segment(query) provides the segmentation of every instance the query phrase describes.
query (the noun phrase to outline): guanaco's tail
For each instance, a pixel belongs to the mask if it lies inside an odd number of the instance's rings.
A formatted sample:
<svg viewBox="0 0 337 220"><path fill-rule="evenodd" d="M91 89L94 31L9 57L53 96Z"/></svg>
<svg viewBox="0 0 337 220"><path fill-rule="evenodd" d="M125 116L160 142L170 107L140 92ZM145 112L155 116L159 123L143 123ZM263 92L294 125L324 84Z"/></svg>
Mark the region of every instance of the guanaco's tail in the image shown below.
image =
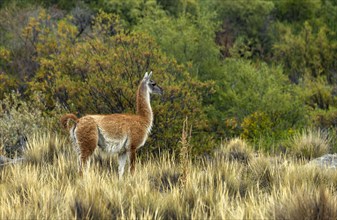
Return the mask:
<svg viewBox="0 0 337 220"><path fill-rule="evenodd" d="M69 130L70 128L69 124L69 120L73 121L76 125L78 122L78 118L73 114L66 114L62 116L60 120L61 124L62 124L63 128Z"/></svg>

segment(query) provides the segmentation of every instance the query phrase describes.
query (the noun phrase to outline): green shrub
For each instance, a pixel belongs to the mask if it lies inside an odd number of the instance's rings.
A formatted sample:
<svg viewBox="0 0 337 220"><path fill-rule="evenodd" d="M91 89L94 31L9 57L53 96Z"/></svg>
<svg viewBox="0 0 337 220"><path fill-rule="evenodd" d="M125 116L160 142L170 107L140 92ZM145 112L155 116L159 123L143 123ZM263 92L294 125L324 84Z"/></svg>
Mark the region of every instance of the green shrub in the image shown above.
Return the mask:
<svg viewBox="0 0 337 220"><path fill-rule="evenodd" d="M216 12L217 20L222 23L220 30L217 31L217 43L221 46L222 52L225 57L234 57L238 55L241 57L249 58L256 57L264 57L270 49L270 40L268 35L268 31L273 20L272 13L275 7L273 1L253 0L249 1L248 5L246 1L218 0L213 1L209 1L210 8Z"/></svg>
<svg viewBox="0 0 337 220"><path fill-rule="evenodd" d="M148 14L152 15L157 14L163 14L164 12L158 5L158 3L154 0L143 1L135 0L127 0L121 1L117 0L101 1L100 0L92 7L98 10L102 10L105 12L115 14L119 16L127 29L132 29L138 25L142 19L148 15Z"/></svg>
<svg viewBox="0 0 337 220"><path fill-rule="evenodd" d="M336 105L336 99L333 94L333 89L325 79L321 77L318 78L309 80L307 79L303 80L302 86L304 87L306 103L309 106L313 109L318 109L329 110L330 107Z"/></svg>
<svg viewBox="0 0 337 220"><path fill-rule="evenodd" d="M242 130L241 137L245 139L258 139L263 135L272 135L272 127L274 127L272 120L269 117L266 113L262 112L255 112L250 115L244 118L242 124L241 123Z"/></svg>
<svg viewBox="0 0 337 220"><path fill-rule="evenodd" d="M337 109L333 108L328 111L324 110L314 111L311 116L312 120L314 126L323 129L328 129L330 128L335 129L337 126Z"/></svg>
<svg viewBox="0 0 337 220"><path fill-rule="evenodd" d="M273 138L282 138L283 131L295 130L302 127L306 124L306 110L302 96L299 90L290 84L287 78L283 73L281 67L269 67L265 64L254 65L248 61L232 59L227 59L223 68L223 76L216 83L216 93L212 96L213 106L208 112L215 130L218 134L233 135L242 135L242 137L250 139L257 139L264 135L268 135Z"/></svg>
<svg viewBox="0 0 337 220"><path fill-rule="evenodd" d="M152 97L152 104L155 117L152 133L145 149L146 152L168 150L175 152L180 136L182 121L188 116L196 132L201 132L206 128L207 122L202 105L202 95L209 91L210 83L203 83L190 76L186 69L171 58L166 57L151 37L146 34L139 32L126 34L117 16L101 12L93 20L93 25L91 31L82 36L77 36L77 27L70 23L69 17L57 22L50 20L50 17L46 11L41 11L38 19L32 18L23 32L26 38L36 38L36 61L39 67L33 77L29 80L27 95L33 94L37 91L43 93L45 97L42 101L47 111L53 111L58 102L68 112L73 112L80 116L87 114L130 113L134 112L137 86L146 71L153 71L153 78L164 90L164 95L160 97ZM199 153L208 148L210 144L206 142L205 146L195 149L195 153ZM199 141L209 134L204 133L195 137L195 141Z"/></svg>
<svg viewBox="0 0 337 220"><path fill-rule="evenodd" d="M165 15L157 16L150 15L141 20L141 24L137 26L137 30L147 33L154 37L155 40L165 54L176 59L178 63L185 66L194 76L198 76L201 79L214 79L215 75L219 74L218 69L220 65L220 59L219 61L220 53L219 48L214 41L217 24L213 19L214 18L214 14L202 11L200 8L198 16L192 16L189 14L183 14L177 18L173 18Z"/></svg>
<svg viewBox="0 0 337 220"><path fill-rule="evenodd" d="M327 26L323 24L314 25L309 22L305 22L303 27L300 31L294 30L289 26L282 23L276 23L277 42L273 45L274 61L283 64L285 69L288 73L289 78L294 82L297 83L306 76L317 77L323 76L330 82L336 82L335 75L330 71L336 68L336 56L337 46L336 41L330 39L335 39L335 34L329 30Z"/></svg>
<svg viewBox="0 0 337 220"><path fill-rule="evenodd" d="M0 113L1 111L0 120L0 134L1 141L0 143L2 147L6 147L6 152L7 150L11 157L16 152L12 152L11 147L14 151L17 141L22 137L28 138L28 144L30 139L34 133L48 130L52 124L57 120L53 119L48 119L41 109L37 107L36 103L31 101L23 101L19 93L15 92L11 93L6 95L4 99L0 101ZM36 101L42 97L35 96L37 97Z"/></svg>
<svg viewBox="0 0 337 220"><path fill-rule="evenodd" d="M7 49L1 46L0 47L0 89L0 99L1 99L5 98L3 97L5 93L10 92L10 90L15 88L16 87L16 83L14 78L7 74L6 73L6 67L8 67L8 63L10 59L10 51Z"/></svg>
<svg viewBox="0 0 337 220"><path fill-rule="evenodd" d="M277 0L273 2L275 2L276 14L277 17L282 20L293 21L304 21L309 19L316 15L316 14L320 7L320 1L312 0L287 0L277 1Z"/></svg>

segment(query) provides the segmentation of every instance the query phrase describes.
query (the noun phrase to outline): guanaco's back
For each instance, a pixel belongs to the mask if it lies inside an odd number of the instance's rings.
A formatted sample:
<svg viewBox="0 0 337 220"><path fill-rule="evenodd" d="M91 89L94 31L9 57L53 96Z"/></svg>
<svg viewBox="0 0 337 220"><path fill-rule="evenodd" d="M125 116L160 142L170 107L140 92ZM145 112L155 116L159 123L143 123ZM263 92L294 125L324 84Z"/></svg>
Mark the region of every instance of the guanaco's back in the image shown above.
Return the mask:
<svg viewBox="0 0 337 220"><path fill-rule="evenodd" d="M152 127L153 121L153 114L150 102L150 94L162 94L163 90L153 81L151 80L152 72L149 74L146 72L138 87L136 99L137 113L132 115L128 114L91 115L87 115L81 118L77 118L74 114L67 114L61 117L61 123L63 127L69 130L71 139L78 154L79 173L82 174L82 167L95 150L97 146L103 150L111 153L118 154L118 160L119 164L118 168L119 176L122 177L127 159L129 158L130 162L130 169L133 174L135 167L136 150L140 147L144 145ZM71 120L73 122L72 127L70 122Z"/></svg>

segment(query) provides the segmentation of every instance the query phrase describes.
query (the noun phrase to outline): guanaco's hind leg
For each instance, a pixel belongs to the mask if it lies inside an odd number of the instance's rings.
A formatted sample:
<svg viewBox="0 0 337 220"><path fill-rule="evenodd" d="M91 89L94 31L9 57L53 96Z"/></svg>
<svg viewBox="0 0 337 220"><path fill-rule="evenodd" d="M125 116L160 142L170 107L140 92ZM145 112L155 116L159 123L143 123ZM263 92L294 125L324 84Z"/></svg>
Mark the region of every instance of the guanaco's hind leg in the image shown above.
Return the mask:
<svg viewBox="0 0 337 220"><path fill-rule="evenodd" d="M130 173L133 175L135 171L135 167L136 155L136 148L132 147L131 146L130 155Z"/></svg>
<svg viewBox="0 0 337 220"><path fill-rule="evenodd" d="M89 117L83 117L77 125L76 132L76 136L78 147L79 159L78 163L79 167L79 172L81 176L83 173L83 167L86 167L86 164L89 158L92 154L96 148L98 143L98 133L97 126L93 119Z"/></svg>
<svg viewBox="0 0 337 220"><path fill-rule="evenodd" d="M124 170L125 166L128 156L129 153L128 152L124 152L124 153L118 155L118 169L119 179L122 179L123 173L124 175Z"/></svg>

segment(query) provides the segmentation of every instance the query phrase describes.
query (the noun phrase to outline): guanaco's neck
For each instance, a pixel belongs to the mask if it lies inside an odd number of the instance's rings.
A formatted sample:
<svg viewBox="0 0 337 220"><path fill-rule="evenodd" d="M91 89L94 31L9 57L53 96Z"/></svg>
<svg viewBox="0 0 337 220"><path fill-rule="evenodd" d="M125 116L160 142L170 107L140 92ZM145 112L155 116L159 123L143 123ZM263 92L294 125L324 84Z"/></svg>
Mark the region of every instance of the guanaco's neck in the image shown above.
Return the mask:
<svg viewBox="0 0 337 220"><path fill-rule="evenodd" d="M148 89L148 85L147 87L146 82L141 82L138 88L136 101L137 107L137 115L141 116L145 119L148 124L148 129L151 129L153 121L153 116L152 109L150 103L150 95Z"/></svg>

